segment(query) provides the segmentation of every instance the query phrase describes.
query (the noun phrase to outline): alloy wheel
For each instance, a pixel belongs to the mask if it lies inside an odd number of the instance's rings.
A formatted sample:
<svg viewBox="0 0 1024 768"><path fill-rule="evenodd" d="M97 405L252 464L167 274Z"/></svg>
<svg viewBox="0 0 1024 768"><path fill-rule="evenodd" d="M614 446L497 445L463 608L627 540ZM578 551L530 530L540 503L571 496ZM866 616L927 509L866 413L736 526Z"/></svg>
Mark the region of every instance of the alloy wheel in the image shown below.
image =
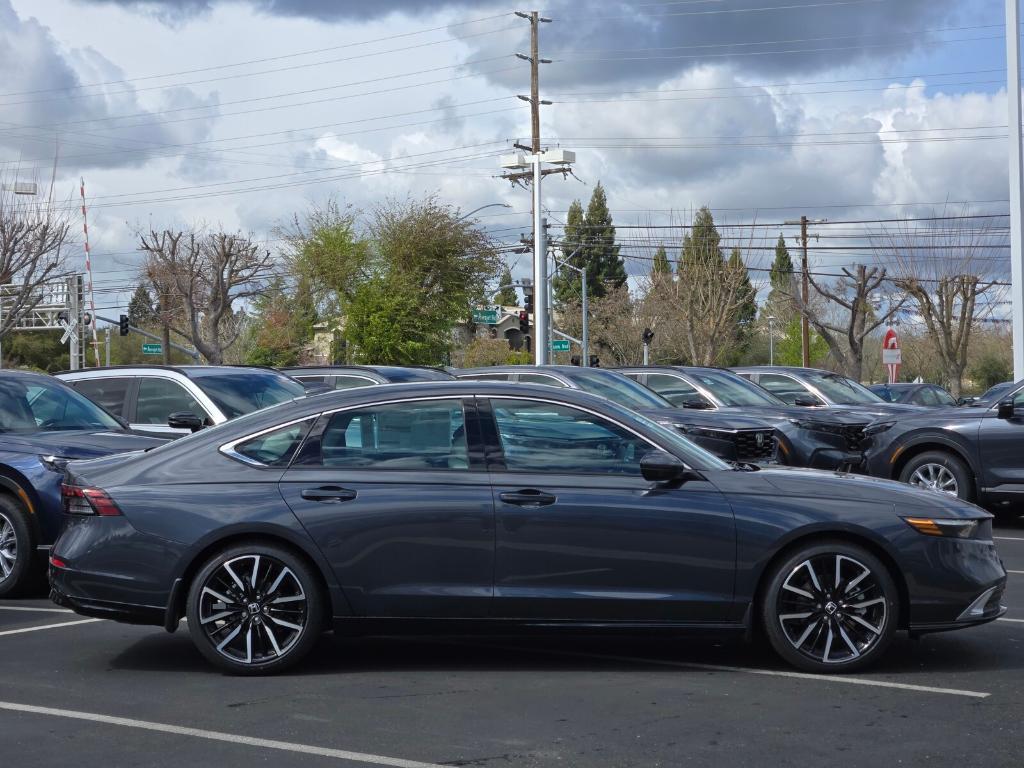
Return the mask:
<svg viewBox="0 0 1024 768"><path fill-rule="evenodd" d="M17 537L13 523L4 513L0 512L0 583L10 577L17 562L18 550Z"/></svg>
<svg viewBox="0 0 1024 768"><path fill-rule="evenodd" d="M958 495L959 487L956 477L946 466L936 463L928 463L916 468L908 479L909 484L954 496Z"/></svg>
<svg viewBox="0 0 1024 768"><path fill-rule="evenodd" d="M266 554L234 556L213 570L203 585L199 595L198 616L203 631L218 654L235 663L254 666L268 663L283 657L296 645L306 628L308 616L307 596L300 581L289 567L279 560Z"/></svg>
<svg viewBox="0 0 1024 768"><path fill-rule="evenodd" d="M837 664L857 659L870 651L885 631L887 619L887 600L880 581L868 567L854 558L840 554L822 554L808 558L792 569L780 588L776 602L777 619L784 635L794 649L818 663Z"/></svg>

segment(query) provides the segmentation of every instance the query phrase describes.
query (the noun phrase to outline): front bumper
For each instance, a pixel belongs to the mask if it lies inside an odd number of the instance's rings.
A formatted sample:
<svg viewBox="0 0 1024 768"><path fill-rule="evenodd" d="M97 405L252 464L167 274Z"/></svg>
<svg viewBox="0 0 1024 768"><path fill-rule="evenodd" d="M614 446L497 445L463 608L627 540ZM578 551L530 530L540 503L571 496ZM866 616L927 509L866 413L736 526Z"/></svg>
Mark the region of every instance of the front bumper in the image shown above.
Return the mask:
<svg viewBox="0 0 1024 768"><path fill-rule="evenodd" d="M948 631L986 624L999 618L1007 612L1007 608L1001 602L1005 588L1005 581L986 590L953 622L911 623L908 628L911 635L921 635L929 633Z"/></svg>

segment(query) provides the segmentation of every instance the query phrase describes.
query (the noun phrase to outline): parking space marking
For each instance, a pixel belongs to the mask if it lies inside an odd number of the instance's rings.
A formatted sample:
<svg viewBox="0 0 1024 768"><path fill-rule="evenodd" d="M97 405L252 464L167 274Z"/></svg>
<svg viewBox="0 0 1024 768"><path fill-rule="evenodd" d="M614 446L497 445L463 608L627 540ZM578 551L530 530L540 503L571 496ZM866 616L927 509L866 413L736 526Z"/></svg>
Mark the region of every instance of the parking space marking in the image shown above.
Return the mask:
<svg viewBox="0 0 1024 768"><path fill-rule="evenodd" d="M1002 617L996 620L1001 621L1017 623L1024 623L1024 619L1018 619Z"/></svg>
<svg viewBox="0 0 1024 768"><path fill-rule="evenodd" d="M0 710L4 710L72 719L191 737L242 745L338 759L375 765L391 766L395 768L444 768L442 765L385 756L247 736L221 732L79 711L37 706L0 701Z"/></svg>
<svg viewBox="0 0 1024 768"><path fill-rule="evenodd" d="M660 659L597 653L528 648L513 646L493 646L489 645L485 647L504 650L616 661L652 665L779 677L813 680L823 682L867 686L983 699L990 697L991 693L975 691L910 684L841 675L828 675L791 671L709 664L693 662L681 662ZM455 644L468 645L464 643L451 643Z"/></svg>
<svg viewBox="0 0 1024 768"><path fill-rule="evenodd" d="M1024 541L1024 537L1015 537L997 536L993 536L993 539L997 540L1012 541Z"/></svg>
<svg viewBox="0 0 1024 768"><path fill-rule="evenodd" d="M1012 574L1024 574L1024 570L1007 570L1007 573Z"/></svg>
<svg viewBox="0 0 1024 768"><path fill-rule="evenodd" d="M16 629L12 630L0 631L0 636L5 636L26 633L64 627L99 622L103 619L93 618L85 619L46 625Z"/></svg>
<svg viewBox="0 0 1024 768"><path fill-rule="evenodd" d="M72 613L74 612L68 609L56 608L31 607L21 606L0 606L0 610L27 612L39 612L62 613Z"/></svg>

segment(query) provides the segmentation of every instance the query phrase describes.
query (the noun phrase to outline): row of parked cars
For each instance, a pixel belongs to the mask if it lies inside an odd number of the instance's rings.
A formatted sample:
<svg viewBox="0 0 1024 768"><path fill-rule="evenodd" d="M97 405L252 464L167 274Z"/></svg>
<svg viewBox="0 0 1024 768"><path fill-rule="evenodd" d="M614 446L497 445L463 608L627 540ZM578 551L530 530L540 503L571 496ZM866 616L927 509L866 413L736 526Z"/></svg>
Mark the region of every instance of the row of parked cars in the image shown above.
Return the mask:
<svg viewBox="0 0 1024 768"><path fill-rule="evenodd" d="M1015 426L1012 396L993 407L957 408L957 415L887 402L843 376L805 369L652 367L609 370L559 366L516 366L461 370L375 366L286 369L145 366L66 372L55 378L11 371L0 376L0 596L16 593L37 575L38 552L47 553L53 600L88 615L175 628L185 615L196 646L213 662L236 673L269 672L295 663L327 624L352 632L413 631L466 624L503 631L585 625L750 631L761 626L777 652L796 666L821 671L855 668L877 656L898 628L916 633L966 626L998 617L1005 577L991 541L991 516L966 500L997 498L991 474L1014 460L986 437L1008 439ZM846 472L795 472L784 466L865 471L943 492L939 495Z"/></svg>

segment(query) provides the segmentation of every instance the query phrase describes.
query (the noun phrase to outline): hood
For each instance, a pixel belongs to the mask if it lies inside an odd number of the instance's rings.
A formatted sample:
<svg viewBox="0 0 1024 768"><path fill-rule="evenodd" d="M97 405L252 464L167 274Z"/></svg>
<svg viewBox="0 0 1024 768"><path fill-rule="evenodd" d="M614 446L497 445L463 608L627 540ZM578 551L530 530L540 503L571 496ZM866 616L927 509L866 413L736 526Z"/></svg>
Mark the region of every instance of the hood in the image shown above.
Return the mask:
<svg viewBox="0 0 1024 768"><path fill-rule="evenodd" d="M668 422L712 429L744 430L773 429L771 419L753 415L747 415L723 409L718 411L712 410L672 408L653 408L640 411L645 415L661 423Z"/></svg>
<svg viewBox="0 0 1024 768"><path fill-rule="evenodd" d="M44 431L28 434L8 434L3 436L3 442L13 450L23 452L57 456L75 459L87 459L140 450L166 443L164 439L138 435L127 432L71 430L73 431Z"/></svg>
<svg viewBox="0 0 1024 768"><path fill-rule="evenodd" d="M715 484L726 494L752 493L769 494L774 497L823 498L875 503L895 506L897 513L912 507L915 511L927 510L928 514L952 517L986 517L991 515L981 508L955 497L915 487L904 483L861 475L810 469L772 467L760 469L757 473L721 472L714 477Z"/></svg>
<svg viewBox="0 0 1024 768"><path fill-rule="evenodd" d="M839 411L871 417L870 420L887 416L908 416L929 414L941 409L914 405L885 402L860 405L855 404L851 405L843 404L826 409L830 412ZM817 409L804 408L805 412Z"/></svg>
<svg viewBox="0 0 1024 768"><path fill-rule="evenodd" d="M899 425L904 425L911 423L922 423L932 426L936 426L948 423L956 423L994 417L994 410L990 407L960 406L939 407L926 408L913 413L903 414L884 414L878 421L892 420L893 416ZM891 419L885 419L887 415Z"/></svg>
<svg viewBox="0 0 1024 768"><path fill-rule="evenodd" d="M848 411L844 409L818 408L813 408L794 406L743 406L741 407L723 407L718 409L718 413L726 413L747 416L773 422L790 421L811 421L848 426L866 425L876 418L868 413Z"/></svg>

